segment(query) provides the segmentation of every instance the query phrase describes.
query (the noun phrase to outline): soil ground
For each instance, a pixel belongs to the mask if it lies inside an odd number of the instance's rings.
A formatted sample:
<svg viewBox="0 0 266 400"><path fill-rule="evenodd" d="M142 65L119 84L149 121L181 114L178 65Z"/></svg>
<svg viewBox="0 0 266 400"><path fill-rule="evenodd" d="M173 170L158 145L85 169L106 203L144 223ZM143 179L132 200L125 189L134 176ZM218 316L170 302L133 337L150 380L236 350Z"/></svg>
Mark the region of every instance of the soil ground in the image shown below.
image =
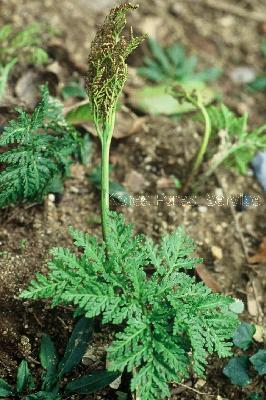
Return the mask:
<svg viewBox="0 0 266 400"><path fill-rule="evenodd" d="M186 175L200 139L201 125L186 117L176 121L167 118L147 115L141 127L132 136L113 140L111 161L115 168L111 178L124 184L132 196L132 207L114 205L116 209L122 210L128 221L134 221L137 231L156 238L182 224L198 244L198 255L204 258L206 269L219 285L222 292L242 299L247 307L243 319L265 326L265 310L262 295L266 285L265 266L258 264L254 266L248 264L246 255L253 255L266 232L265 207L265 196L252 175L243 177L222 167L208 182L200 183L192 203L171 203L172 196L178 196L178 192L168 179L171 174L182 180ZM72 310L63 307L51 309L48 303L24 303L17 297L37 271L45 272L50 247L71 246L71 241L67 231L69 225L81 230L100 236L100 226L95 216L99 216L99 192L85 176L99 160L99 147L97 139L93 137L93 154L89 166L73 165L72 176L67 182L63 198L58 203L51 194L42 205L25 205L0 211L0 309L1 313L0 332L0 375L11 381L15 379L16 368L21 359L26 357L34 369L38 370L38 348L41 335L45 332L50 334L62 350L72 326ZM251 127L265 122L266 101L263 93L251 93L231 80L231 71L238 66L249 66L260 74L265 66L259 50L261 41L266 38L266 3L262 0L227 1L233 8L227 11L214 6L214 2L206 0L192 1L151 0L141 2L139 10L129 19L137 32L148 32L164 45L179 40L190 52L198 54L201 66L218 66L223 68L224 74L216 85L225 102L237 112L249 111ZM57 72L60 87L73 79L81 78L85 74L88 46L107 9L115 3L110 0L99 0L95 2L88 0L35 1L31 0L1 0L0 23L12 22L19 28L35 21L46 23L57 29L60 35L47 44L52 60L49 69ZM191 386L171 398L180 400L217 398L230 399L246 399L247 393L262 390L262 382L258 380L245 389L238 389L230 384L222 373L223 362L213 359L208 370L206 381L193 380L187 384ZM247 192L255 201L245 212L237 213L234 208L222 203L220 197L238 196ZM130 75L127 91L134 79L134 72L147 49L144 44L130 60ZM26 65L16 72L10 90L13 102L22 103L14 94L16 79L27 71ZM105 347L107 334L105 330L95 334L95 349ZM111 399L113 395L109 390L85 399ZM2 110L1 123L8 122L10 115ZM104 356L100 356L99 365L104 365ZM140 201L141 196L145 196L146 202Z"/></svg>

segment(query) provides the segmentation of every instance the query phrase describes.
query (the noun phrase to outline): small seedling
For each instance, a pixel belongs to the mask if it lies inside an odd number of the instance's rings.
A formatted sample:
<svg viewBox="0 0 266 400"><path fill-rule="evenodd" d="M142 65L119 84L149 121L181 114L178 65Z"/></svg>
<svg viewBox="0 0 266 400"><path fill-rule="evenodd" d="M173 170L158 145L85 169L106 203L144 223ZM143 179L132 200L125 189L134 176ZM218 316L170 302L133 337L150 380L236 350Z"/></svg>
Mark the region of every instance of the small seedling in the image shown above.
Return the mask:
<svg viewBox="0 0 266 400"><path fill-rule="evenodd" d="M261 376L266 374L266 349L261 349L251 356L249 355L242 354L235 357L231 358L223 370L223 373L230 379L231 383L239 386L243 387L251 383L252 379L251 376L252 368L253 370L253 376L255 371ZM255 326L246 322L242 322L240 326L235 331L233 339L234 345L243 350L248 350L253 343L253 336L255 333ZM257 399L256 398L260 399L260 395L258 393L254 393L251 398Z"/></svg>
<svg viewBox="0 0 266 400"><path fill-rule="evenodd" d="M79 394L86 394L93 393L103 388L115 380L119 374L106 371L105 370L82 376L67 383L65 381L65 375L73 371L75 367L79 364L86 350L92 335L92 321L86 318L82 318L77 323L68 342L64 355L60 360L52 339L46 334L42 338L39 357L41 366L43 370L41 376L41 384L39 389L25 359L22 361L18 368L17 375L16 386L12 388L4 379L0 379L0 396L4 397L27 400L60 400L74 393Z"/></svg>
<svg viewBox="0 0 266 400"><path fill-rule="evenodd" d="M266 137L265 133L266 129L266 124L252 130L249 130L248 125L248 115L246 112L243 116L239 117L223 104L218 107L212 106L207 109L211 124L211 130L213 139L217 134L220 138L220 145L218 151L208 163L208 167L205 173L207 177L213 173L219 165L224 164L227 166L232 167L240 174L246 174L247 169L250 162L257 151L266 149Z"/></svg>
<svg viewBox="0 0 266 400"><path fill-rule="evenodd" d="M63 108L61 103L49 95L47 85L41 88L41 99L31 116L21 109L17 110L19 114L18 119L9 122L0 137L0 144L3 148L5 152L0 153L0 163L4 164L4 168L0 173L0 207L6 207L6 205L27 202L40 202L48 192L62 192L64 179L68 176L71 162L71 155L79 153L83 151L83 145L84 141L75 129L65 121L63 114Z"/></svg>
<svg viewBox="0 0 266 400"><path fill-rule="evenodd" d="M169 93L169 89L174 85L182 86L186 91L190 92L195 89L200 93L201 100L205 105L210 103L218 96L213 89L205 85L205 81L210 81L215 79L219 76L221 71L216 68L208 68L200 72L196 72L197 60L196 56L187 57L182 46L175 44L168 48L164 49L153 39L149 39L149 45L154 59L146 57L144 60L145 66L138 69L139 74L145 77L155 84L151 85L147 84L142 88L137 88L129 91L129 102L137 109L143 112L155 115L161 114L166 115L179 115L190 112L195 110L195 105L188 101L180 103Z"/></svg>
<svg viewBox="0 0 266 400"><path fill-rule="evenodd" d="M193 162L191 171L182 189L185 194L187 192L194 178L198 173L208 149L209 143L218 137L220 138L220 144L218 150L207 163L207 167L205 173L205 177L209 177L222 164L232 167L240 174L245 174L249 164L257 151L262 150L266 148L266 124L252 131L248 131L248 114L239 117L223 104L219 106L214 106L206 107L203 102L200 95L197 91L188 92L182 87L178 86L174 86L172 90L172 95L180 101L187 101L194 105L199 111L204 122L204 132L202 141L197 155Z"/></svg>
<svg viewBox="0 0 266 400"><path fill-rule="evenodd" d="M182 45L176 44L164 49L155 39L149 37L148 41L150 50L153 58L145 57L144 62L145 66L138 69L138 73L142 76L147 78L152 81L157 83L162 82L169 82L171 83L176 82L180 83L214 81L221 75L221 70L217 68L207 68L199 72L196 72L197 64L198 61L196 56L187 56Z"/></svg>
<svg viewBox="0 0 266 400"><path fill-rule="evenodd" d="M0 30L0 98L4 94L10 72L16 63L26 62L32 64L45 64L48 60L48 55L42 47L44 42L42 29L39 24L34 24L21 31L16 32L11 24L8 24L3 26Z"/></svg>

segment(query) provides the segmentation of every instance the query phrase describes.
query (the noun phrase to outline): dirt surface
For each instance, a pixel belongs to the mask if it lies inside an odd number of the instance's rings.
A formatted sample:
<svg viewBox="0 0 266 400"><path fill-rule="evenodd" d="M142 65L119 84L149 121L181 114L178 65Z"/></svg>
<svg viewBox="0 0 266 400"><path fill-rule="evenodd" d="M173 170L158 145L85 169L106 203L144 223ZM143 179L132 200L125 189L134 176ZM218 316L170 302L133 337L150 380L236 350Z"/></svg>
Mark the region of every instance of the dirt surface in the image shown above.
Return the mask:
<svg viewBox="0 0 266 400"><path fill-rule="evenodd" d="M266 231L265 209L265 196L252 175L242 177L231 171L222 168L206 182L198 181L192 197L182 200L169 176L173 175L181 180L185 179L201 136L201 125L187 118L177 121L164 117L153 117L146 115L144 121L132 136L113 140L111 159L114 168L112 179L124 184L131 194L131 207L114 205L115 209L124 211L128 221L134 221L136 230L158 239L161 234L183 224L188 234L194 238L198 246L198 255L204 258L206 269L220 286L222 292L242 299L247 307L243 319L264 325L266 311L262 296L266 286L265 264L249 265L246 257L255 253ZM93 154L91 163L85 167L78 165L72 166L72 177L67 181L64 196L60 202L55 201L54 195L49 195L43 204L14 207L0 211L0 309L1 313L0 332L0 375L14 381L16 368L21 359L26 357L37 371L38 348L41 336L45 332L51 334L62 351L73 324L72 309L63 308L51 309L48 303L24 303L18 299L18 295L37 271L45 272L50 247L71 246L71 241L67 231L68 225L100 236L99 213L99 192L85 176L100 159L98 140L93 137ZM265 122L266 103L264 94L250 92L232 81L231 72L237 66L249 66L259 73L263 71L264 66L259 47L262 40L266 38L266 3L262 0L227 2L234 6L231 11L218 10L211 1L177 1L152 0L141 3L139 11L129 18L136 32L147 32L166 45L179 40L190 52L198 55L201 66L221 66L225 72L216 85L225 102L239 113L249 111L251 125L256 126ZM50 70L56 71L59 77L59 88L72 79L81 78L85 74L88 46L107 9L116 2L109 0L79 0L43 1L1 0L0 23L13 22L18 28L38 20L49 25L59 31L58 37L49 41L47 47L51 57ZM171 397L178 400L218 398L231 399L246 399L246 394L252 391L260 391L263 383L259 380L245 389L239 389L229 384L222 372L223 362L215 360L210 363L206 381L194 379L187 384L192 388L182 388L182 392ZM240 197L244 192L252 196L253 203L246 211L239 213L225 202L232 196ZM148 48L144 43L130 59L130 74L127 90L134 80L135 70ZM27 70L26 66L16 72L9 92L13 102L22 103L15 96L16 79ZM115 398L111 391L93 396L85 396L86 399L106 399ZM97 332L94 341L95 348L102 346L103 332ZM2 111L1 124L9 120L11 115ZM104 365L104 356L100 355L99 365Z"/></svg>

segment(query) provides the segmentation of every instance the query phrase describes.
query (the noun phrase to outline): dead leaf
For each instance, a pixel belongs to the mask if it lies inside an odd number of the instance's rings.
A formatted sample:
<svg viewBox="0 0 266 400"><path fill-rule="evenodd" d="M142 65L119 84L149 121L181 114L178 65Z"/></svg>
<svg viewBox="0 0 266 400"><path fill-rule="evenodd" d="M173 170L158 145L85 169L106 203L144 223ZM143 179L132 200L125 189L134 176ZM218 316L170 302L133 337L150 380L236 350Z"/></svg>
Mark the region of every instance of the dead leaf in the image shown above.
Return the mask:
<svg viewBox="0 0 266 400"><path fill-rule="evenodd" d="M249 263L252 264L261 263L266 264L266 235L262 240L262 241L259 247L258 251L255 255L248 258Z"/></svg>
<svg viewBox="0 0 266 400"><path fill-rule="evenodd" d="M214 278L215 277L212 277L208 270L207 270L203 264L199 264L196 268L196 272L202 281L214 292L218 293L222 291L220 286Z"/></svg>

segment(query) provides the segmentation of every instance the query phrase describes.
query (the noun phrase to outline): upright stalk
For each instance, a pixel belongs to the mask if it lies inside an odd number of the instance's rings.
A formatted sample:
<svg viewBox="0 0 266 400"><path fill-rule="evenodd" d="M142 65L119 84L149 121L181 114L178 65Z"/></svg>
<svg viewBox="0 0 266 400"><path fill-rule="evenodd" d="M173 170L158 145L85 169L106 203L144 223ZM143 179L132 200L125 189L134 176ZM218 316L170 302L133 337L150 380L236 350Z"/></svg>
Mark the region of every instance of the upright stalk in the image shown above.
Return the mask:
<svg viewBox="0 0 266 400"><path fill-rule="evenodd" d="M101 170L101 217L102 229L103 241L104 239L105 243L108 236L107 230L108 232L108 224L109 202L109 153L110 145L107 144L109 143L104 143L102 146Z"/></svg>
<svg viewBox="0 0 266 400"><path fill-rule="evenodd" d="M123 31L126 24L126 15L128 11L136 9L138 7L129 3L125 3L112 9L105 19L103 25L99 28L91 45L88 61L88 70L86 84L95 126L101 143L101 207L102 229L103 240L108 244L109 218L109 157L110 145L113 132L118 98L121 94L127 78L128 70L126 60L130 53L144 40L145 36L134 36L131 28L130 34L124 35Z"/></svg>
<svg viewBox="0 0 266 400"><path fill-rule="evenodd" d="M190 173L182 189L182 193L186 193L189 191L191 183L193 179L197 173L203 161L204 156L207 150L208 145L211 133L211 121L207 111L205 107L201 97L198 93L194 94L190 94L186 93L185 94L184 98L194 105L201 113L204 119L205 126L203 138L199 151L195 159Z"/></svg>
<svg viewBox="0 0 266 400"><path fill-rule="evenodd" d="M108 229L109 223L108 225L109 211L109 158L111 139L113 132L114 125L115 113L113 115L112 122L111 126L107 124L102 136L101 141L101 215L102 233L103 239L107 244L108 233Z"/></svg>
<svg viewBox="0 0 266 400"><path fill-rule="evenodd" d="M200 149L192 167L191 175L193 176L197 173L200 166L202 164L203 158L206 152L211 132L211 123L210 118L206 109L204 105L201 100L198 100L197 105L198 108L202 114L202 115L204 119L205 127L204 134Z"/></svg>

